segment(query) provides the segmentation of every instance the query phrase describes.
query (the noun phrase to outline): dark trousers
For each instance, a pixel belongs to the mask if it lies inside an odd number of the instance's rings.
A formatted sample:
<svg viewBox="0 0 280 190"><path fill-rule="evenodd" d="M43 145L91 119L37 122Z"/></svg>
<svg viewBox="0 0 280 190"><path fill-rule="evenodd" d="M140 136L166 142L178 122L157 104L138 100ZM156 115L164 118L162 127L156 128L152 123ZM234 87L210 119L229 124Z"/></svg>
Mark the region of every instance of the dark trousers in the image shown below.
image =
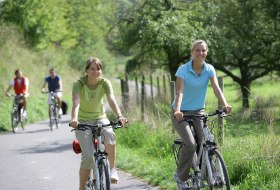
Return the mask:
<svg viewBox="0 0 280 190"><path fill-rule="evenodd" d="M185 144L180 150L179 154L177 171L177 175L182 181L186 181L188 179L190 168L191 168L194 155L197 146L199 147L201 143L203 136L203 123L200 118L194 118L193 122L193 126L196 136L196 140L195 140L191 129L188 122L183 120L177 120L173 115L173 111L172 114L172 120L173 126L176 131ZM202 114L204 114L204 109L200 109L202 110L188 111L184 111L183 113L193 114L197 115Z"/></svg>

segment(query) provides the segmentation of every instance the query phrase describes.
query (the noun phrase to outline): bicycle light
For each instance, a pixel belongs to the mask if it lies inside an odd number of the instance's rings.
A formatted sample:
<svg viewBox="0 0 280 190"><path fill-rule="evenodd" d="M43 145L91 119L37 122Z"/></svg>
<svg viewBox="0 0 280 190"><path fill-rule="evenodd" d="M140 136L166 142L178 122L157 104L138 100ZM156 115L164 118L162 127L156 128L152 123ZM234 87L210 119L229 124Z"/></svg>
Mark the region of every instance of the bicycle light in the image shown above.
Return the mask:
<svg viewBox="0 0 280 190"><path fill-rule="evenodd" d="M72 145L73 149L73 151L77 154L81 153L82 152L80 146L79 142L77 141L79 140L74 140Z"/></svg>

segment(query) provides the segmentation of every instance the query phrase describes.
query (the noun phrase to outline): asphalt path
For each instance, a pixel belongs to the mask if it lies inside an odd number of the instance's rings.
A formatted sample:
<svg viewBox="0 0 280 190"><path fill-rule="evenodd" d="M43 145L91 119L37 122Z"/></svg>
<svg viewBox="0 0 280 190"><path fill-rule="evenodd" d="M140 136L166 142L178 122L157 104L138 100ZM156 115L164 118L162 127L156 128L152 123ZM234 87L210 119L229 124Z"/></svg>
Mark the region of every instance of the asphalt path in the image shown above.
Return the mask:
<svg viewBox="0 0 280 190"><path fill-rule="evenodd" d="M23 132L20 128L19 133L13 134L11 131L0 135L0 189L5 190L78 190L78 176L80 160L80 155L75 154L72 149L72 143L75 138L74 134L68 126L69 116L63 116L60 128L51 132L48 126L48 121L44 121L29 125ZM118 184L112 184L112 190L155 190L160 188L152 187L140 179L133 176L118 169L119 179L120 177Z"/></svg>

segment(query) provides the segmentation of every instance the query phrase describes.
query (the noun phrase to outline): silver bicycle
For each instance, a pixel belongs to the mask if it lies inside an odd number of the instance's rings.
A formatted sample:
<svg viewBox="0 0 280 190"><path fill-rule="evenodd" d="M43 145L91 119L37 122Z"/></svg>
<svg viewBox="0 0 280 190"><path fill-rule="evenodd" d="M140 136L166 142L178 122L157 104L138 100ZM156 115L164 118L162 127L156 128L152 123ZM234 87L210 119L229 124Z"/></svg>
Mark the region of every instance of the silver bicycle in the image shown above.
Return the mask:
<svg viewBox="0 0 280 190"><path fill-rule="evenodd" d="M60 116L59 111L58 104L53 91L49 91L51 92L45 92L43 93L47 93L51 95L51 103L49 109L49 123L51 131L53 131L54 127L54 125L55 125L57 129L58 129L60 125L61 115ZM56 91L59 92L63 92L61 91Z"/></svg>
<svg viewBox="0 0 280 190"><path fill-rule="evenodd" d="M198 115L184 114L184 120L187 121L192 129L194 136L195 134L193 128L193 122L195 119L199 119L203 121L203 132L204 136L201 145L197 149L193 158L193 162L191 170L189 176L188 180L186 182L190 189L198 190L207 187L211 190L216 189L223 189L230 190L230 181L227 168L224 160L219 150L217 145L214 140L214 136L211 132L207 124L208 118L214 116L225 117L227 116L225 112L221 110L216 110L216 112L211 114ZM180 139L175 139L173 146L173 151L176 163L178 166L178 155L183 145L184 147L184 142Z"/></svg>
<svg viewBox="0 0 280 190"><path fill-rule="evenodd" d="M25 116L23 114L23 96L25 95L21 94L17 95L13 94L9 94L9 97L13 96L14 97L13 106L11 114L11 124L13 132L14 133L16 133L18 130L18 125L20 122L22 130L24 130L24 129L27 124L28 121L27 112Z"/></svg>

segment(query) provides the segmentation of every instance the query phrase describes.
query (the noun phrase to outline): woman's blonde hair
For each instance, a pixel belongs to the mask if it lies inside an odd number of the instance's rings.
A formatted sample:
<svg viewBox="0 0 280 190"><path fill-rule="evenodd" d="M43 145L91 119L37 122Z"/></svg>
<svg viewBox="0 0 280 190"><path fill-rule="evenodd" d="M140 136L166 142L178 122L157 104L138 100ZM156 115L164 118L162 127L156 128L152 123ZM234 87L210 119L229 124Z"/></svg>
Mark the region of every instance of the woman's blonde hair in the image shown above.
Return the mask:
<svg viewBox="0 0 280 190"><path fill-rule="evenodd" d="M205 44L207 52L208 50L208 46L206 42L203 40L199 39L197 40L196 40L192 43L191 48L191 53L193 51L196 45L201 43Z"/></svg>

